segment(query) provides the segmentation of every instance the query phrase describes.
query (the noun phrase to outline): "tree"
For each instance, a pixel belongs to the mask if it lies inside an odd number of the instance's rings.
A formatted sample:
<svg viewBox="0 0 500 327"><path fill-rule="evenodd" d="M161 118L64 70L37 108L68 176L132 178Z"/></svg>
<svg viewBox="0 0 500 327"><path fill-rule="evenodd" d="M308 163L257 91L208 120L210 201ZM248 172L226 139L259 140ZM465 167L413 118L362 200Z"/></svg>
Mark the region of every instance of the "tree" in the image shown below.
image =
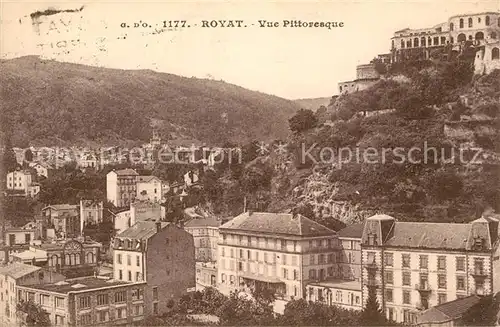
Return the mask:
<svg viewBox="0 0 500 327"><path fill-rule="evenodd" d="M51 324L49 317L49 313L45 310L38 304L31 301L23 301L19 302L16 307L18 314L21 313L24 321L27 326L50 326Z"/></svg>
<svg viewBox="0 0 500 327"><path fill-rule="evenodd" d="M12 147L12 145L11 140L9 136L6 136L4 145L2 162L3 168L3 170L5 173L13 171L18 167L18 162L17 164L16 156Z"/></svg>
<svg viewBox="0 0 500 327"><path fill-rule="evenodd" d="M292 132L300 133L309 129L316 127L317 123L317 119L315 115L312 110L300 109L293 117L289 119L289 125Z"/></svg>
<svg viewBox="0 0 500 327"><path fill-rule="evenodd" d="M376 294L376 290L374 287L370 287L369 289L367 302L361 314L360 321L360 325L365 326L382 326L387 325L387 321L384 316L380 307Z"/></svg>
<svg viewBox="0 0 500 327"><path fill-rule="evenodd" d="M499 296L487 295L489 296L482 297L477 304L474 305L470 308L463 314L462 319L464 326L495 326L498 320L497 315L499 308L500 302Z"/></svg>

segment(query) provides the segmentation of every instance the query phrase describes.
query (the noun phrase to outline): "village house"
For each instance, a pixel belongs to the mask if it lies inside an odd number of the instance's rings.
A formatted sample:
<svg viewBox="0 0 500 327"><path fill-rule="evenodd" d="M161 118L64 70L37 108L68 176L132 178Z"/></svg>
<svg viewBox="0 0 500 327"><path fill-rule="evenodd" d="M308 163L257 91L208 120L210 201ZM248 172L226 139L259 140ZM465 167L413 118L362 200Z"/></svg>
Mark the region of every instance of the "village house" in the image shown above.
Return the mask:
<svg viewBox="0 0 500 327"><path fill-rule="evenodd" d="M158 177L152 176L137 176L136 183L137 186L136 189L137 194L136 195L137 199L146 200L156 203L160 203L163 197L162 188L162 181Z"/></svg>
<svg viewBox="0 0 500 327"><path fill-rule="evenodd" d="M151 221L139 221L115 237L113 247L113 258L114 279L131 282L146 281L144 297L146 305L145 314L159 315L166 312L170 306L182 296L195 289L195 254L193 238L189 233L173 224Z"/></svg>
<svg viewBox="0 0 500 327"><path fill-rule="evenodd" d="M16 170L7 174L6 181L6 189L8 194L15 196L15 195L27 197L35 197L40 191L40 185L33 182L31 173L29 171L21 170Z"/></svg>
<svg viewBox="0 0 500 327"><path fill-rule="evenodd" d="M78 205L62 204L55 205L51 205L47 206L41 210L42 222L46 227L47 230L53 228L57 238L74 238L81 235L81 229L80 210Z"/></svg>
<svg viewBox="0 0 500 327"><path fill-rule="evenodd" d="M38 176L41 177L49 178L49 176L53 173L54 169L51 164L42 161L38 162L39 161L37 161L29 163L29 167L35 170Z"/></svg>
<svg viewBox="0 0 500 327"><path fill-rule="evenodd" d="M121 170L114 170L108 173L106 177L106 186L107 200L112 203L118 208L126 207L136 198L137 192L136 178L138 174L135 170L131 169L123 169Z"/></svg>

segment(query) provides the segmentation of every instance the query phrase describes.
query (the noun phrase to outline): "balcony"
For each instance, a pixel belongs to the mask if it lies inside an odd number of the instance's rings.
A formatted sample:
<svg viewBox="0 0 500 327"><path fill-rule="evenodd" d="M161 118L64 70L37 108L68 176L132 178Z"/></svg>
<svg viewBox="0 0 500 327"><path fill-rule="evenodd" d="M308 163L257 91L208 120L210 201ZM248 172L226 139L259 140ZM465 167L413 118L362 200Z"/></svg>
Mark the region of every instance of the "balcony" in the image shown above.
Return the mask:
<svg viewBox="0 0 500 327"><path fill-rule="evenodd" d="M476 279L484 279L488 277L488 276L487 272L483 269L475 268L470 271L470 274Z"/></svg>
<svg viewBox="0 0 500 327"><path fill-rule="evenodd" d="M429 286L428 282L420 282L422 283L415 284L415 290L419 291L421 293L426 293L431 292L431 290Z"/></svg>

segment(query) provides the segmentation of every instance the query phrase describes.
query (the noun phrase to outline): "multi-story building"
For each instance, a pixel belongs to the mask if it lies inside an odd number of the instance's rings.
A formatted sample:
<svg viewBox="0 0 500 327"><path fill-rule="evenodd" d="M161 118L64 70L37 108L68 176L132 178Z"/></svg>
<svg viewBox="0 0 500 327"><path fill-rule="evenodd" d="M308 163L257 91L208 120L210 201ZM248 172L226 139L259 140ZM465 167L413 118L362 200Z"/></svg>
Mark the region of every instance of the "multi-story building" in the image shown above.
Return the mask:
<svg viewBox="0 0 500 327"><path fill-rule="evenodd" d="M97 269L100 257L100 250L102 246L100 243L84 240L71 239L62 242L46 243L30 246L29 250L24 251L19 253L15 253L11 255L13 261L36 265L47 269L48 270L59 272L69 278L73 278L85 276L93 275Z"/></svg>
<svg viewBox="0 0 500 327"><path fill-rule="evenodd" d="M113 248L114 261L113 266L115 279L129 281L146 281L145 291L146 313L155 315L164 313L169 305L195 287L195 274L194 245L192 235L180 228L172 224L152 221L139 221L115 237Z"/></svg>
<svg viewBox="0 0 500 327"><path fill-rule="evenodd" d="M48 271L36 266L19 263L11 263L11 264L0 266L0 324L3 326L13 326L17 324L16 305L18 302L17 293L18 295L17 288L20 285L35 284L40 285L40 284L57 282L65 279L64 276L55 272Z"/></svg>
<svg viewBox="0 0 500 327"><path fill-rule="evenodd" d="M475 73L479 75L492 73L491 72L496 69L500 69L500 39L495 42L491 42L480 45L477 49L476 56L474 61Z"/></svg>
<svg viewBox="0 0 500 327"><path fill-rule="evenodd" d="M448 21L429 28L415 29L411 29L407 28L402 30L396 31L391 39L391 44L392 62L398 62L413 59L430 59L433 51L437 49L441 49L448 45L454 50L458 50L465 41L472 41L474 45L479 45L497 41L499 37L500 20L500 13L496 12L484 12L482 13L458 15L450 17Z"/></svg>
<svg viewBox="0 0 500 327"><path fill-rule="evenodd" d="M32 181L32 174L28 171L16 170L7 174L6 183L6 189L8 193L12 195L16 195L28 197L35 197L40 191L40 185Z"/></svg>
<svg viewBox="0 0 500 327"><path fill-rule="evenodd" d="M80 200L79 210L80 212L80 222L81 224L80 229L82 232L85 225L95 225L99 224L103 222L103 212L104 210L102 201L86 200Z"/></svg>
<svg viewBox="0 0 500 327"><path fill-rule="evenodd" d="M467 224L449 223L434 223L400 222L387 215L375 215L366 220L362 237L362 267L363 303L367 300L369 288L374 288L381 306L388 318L400 322L415 322L417 313L427 308L473 294L489 295L498 287L493 284L493 267L498 267L498 219L482 217Z"/></svg>
<svg viewBox="0 0 500 327"><path fill-rule="evenodd" d="M341 243L342 253L340 260L338 263L339 277L344 280L351 280L359 282L361 281L361 241L364 225L364 223L357 223L348 226L338 232L338 236Z"/></svg>
<svg viewBox="0 0 500 327"><path fill-rule="evenodd" d="M142 200L147 200L154 203L157 203L161 201L163 196L162 189L162 184L161 180L157 177L153 176L137 176L136 183L137 187L136 192L137 192L136 197Z"/></svg>
<svg viewBox="0 0 500 327"><path fill-rule="evenodd" d="M225 293L234 290L256 290L267 288L273 289L277 296L285 301L290 299L304 297L307 283L322 281L336 275L336 262L340 252L340 245L336 232L301 215L282 213L245 212L219 227L218 282L218 288Z"/></svg>
<svg viewBox="0 0 500 327"><path fill-rule="evenodd" d="M52 325L68 325L72 326L91 325L129 325L144 319L144 292L145 282L129 283L102 277L90 277L84 278L34 285L18 286L17 293L20 301L32 301L38 304L47 311ZM19 317L23 320L23 315L21 311Z"/></svg>
<svg viewBox="0 0 500 327"><path fill-rule="evenodd" d="M113 214L114 226L114 228L116 232L116 234L119 234L127 229L132 226L131 220L130 209L123 209Z"/></svg>
<svg viewBox="0 0 500 327"><path fill-rule="evenodd" d="M222 223L222 220L212 217L207 218L193 219L187 222L184 226L186 231L193 235L195 250L195 257L196 261L205 262L217 262L217 245L219 241L219 227Z"/></svg>
<svg viewBox="0 0 500 327"><path fill-rule="evenodd" d="M80 212L78 205L62 204L55 205L50 205L42 209L41 213L44 221L48 228L54 228L55 233L57 238L73 238L77 237L81 235L81 231Z"/></svg>
<svg viewBox="0 0 500 327"><path fill-rule="evenodd" d="M35 170L36 171L38 176L47 178L51 175L53 171L53 167L49 164L45 162L41 161L42 162L33 162L29 163L29 167Z"/></svg>
<svg viewBox="0 0 500 327"><path fill-rule="evenodd" d="M217 287L217 262L202 262L198 261L196 264L196 289L201 290L207 287Z"/></svg>
<svg viewBox="0 0 500 327"><path fill-rule="evenodd" d="M131 169L124 169L120 170L114 170L108 173L106 177L106 184L107 200L114 204L116 207L120 208L128 206L135 199L137 192L136 178L138 174L135 170Z"/></svg>
<svg viewBox="0 0 500 327"><path fill-rule="evenodd" d="M159 221L162 215L162 207L159 203L155 203L147 200L143 201L136 200L130 204L130 224L131 226L140 221L153 220Z"/></svg>

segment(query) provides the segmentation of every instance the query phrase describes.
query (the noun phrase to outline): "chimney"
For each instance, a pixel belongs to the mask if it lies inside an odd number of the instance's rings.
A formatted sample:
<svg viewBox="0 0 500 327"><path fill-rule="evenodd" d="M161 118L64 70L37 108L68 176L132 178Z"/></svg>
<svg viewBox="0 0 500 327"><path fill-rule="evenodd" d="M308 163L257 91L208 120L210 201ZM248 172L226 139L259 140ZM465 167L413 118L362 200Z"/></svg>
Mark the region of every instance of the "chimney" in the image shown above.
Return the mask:
<svg viewBox="0 0 500 327"><path fill-rule="evenodd" d="M156 227L156 231L158 234L161 230L161 223L162 222L158 221L155 223Z"/></svg>

